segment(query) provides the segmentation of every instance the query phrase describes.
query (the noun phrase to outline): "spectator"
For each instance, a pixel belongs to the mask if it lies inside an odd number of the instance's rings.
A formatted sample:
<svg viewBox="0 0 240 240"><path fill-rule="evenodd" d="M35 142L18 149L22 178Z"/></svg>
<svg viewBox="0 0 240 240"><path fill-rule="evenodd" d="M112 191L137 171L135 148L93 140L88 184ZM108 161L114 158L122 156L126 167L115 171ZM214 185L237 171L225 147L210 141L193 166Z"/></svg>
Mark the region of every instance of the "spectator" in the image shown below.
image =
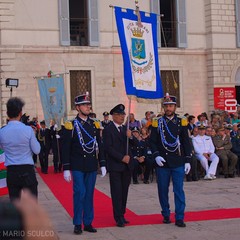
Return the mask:
<svg viewBox="0 0 240 240"><path fill-rule="evenodd" d="M194 137L193 140L193 144L195 153L197 158L206 172L206 174L204 178L206 180L211 180L216 179L216 172L219 160L218 156L214 153L215 149L211 137L205 135L205 127L206 126L202 125L198 127L199 132L198 136ZM211 163L209 168L208 161L212 162Z"/></svg>
<svg viewBox="0 0 240 240"><path fill-rule="evenodd" d="M132 129L136 127L136 128L140 129L141 127L140 121L136 120L134 114L132 113L130 113L129 118L129 129ZM127 125L127 120L125 123L126 127ZM128 118L127 119L128 121Z"/></svg>
<svg viewBox="0 0 240 240"><path fill-rule="evenodd" d="M41 129L38 132L38 136L37 136L39 143L40 141L41 150L39 154L39 159L41 167L41 172L45 174L48 174L48 159L52 143L51 132L49 128L46 128L46 125L44 120L40 122Z"/></svg>
<svg viewBox="0 0 240 240"><path fill-rule="evenodd" d="M50 132L52 139L52 147L53 157L54 169L54 173L56 173L61 172L62 164L60 151L61 147L61 141L59 131L62 129L59 129L57 125L53 119L53 123L51 127L50 128Z"/></svg>
<svg viewBox="0 0 240 240"><path fill-rule="evenodd" d="M232 130L232 125L230 124L226 124L224 128L225 130L225 134L230 137L231 134L230 134Z"/></svg>
<svg viewBox="0 0 240 240"><path fill-rule="evenodd" d="M150 112L152 111L149 111L145 112L145 119L144 117L141 121L141 125L142 127L146 126L149 121L150 121L150 117L152 113Z"/></svg>
<svg viewBox="0 0 240 240"><path fill-rule="evenodd" d="M192 131L192 136L195 137L198 135L198 128L199 127L195 126Z"/></svg>
<svg viewBox="0 0 240 240"><path fill-rule="evenodd" d="M132 130L131 128L133 139L131 146L131 151L133 156L134 166L133 175L132 173L133 180L133 184L139 184L138 179L138 177L139 173L143 173L143 167L145 166L146 156L146 152L145 141L143 141L140 135L139 129L136 127L135 126Z"/></svg>
<svg viewBox="0 0 240 240"><path fill-rule="evenodd" d="M150 146L149 137L150 139L149 129L145 127L144 126L141 130L141 135L142 141L146 142L145 143L146 153L146 162L147 166L144 173L144 182L145 184L149 184L149 179L150 173L154 166L154 159L152 158L152 154Z"/></svg>
<svg viewBox="0 0 240 240"><path fill-rule="evenodd" d="M192 135L190 135L190 141L192 153L191 162L190 160L191 169L188 175L186 175L186 180L189 181L198 181L199 179L198 174L197 163L198 161L196 157L194 149L192 139L195 137ZM199 128L195 127L197 130L197 132L196 136L198 133L198 129Z"/></svg>
<svg viewBox="0 0 240 240"><path fill-rule="evenodd" d="M216 129L220 127L221 125L221 117L219 115L215 114L213 115L212 116L211 124L209 124L213 127L212 128Z"/></svg>
<svg viewBox="0 0 240 240"><path fill-rule="evenodd" d="M103 118L104 118L102 122L101 120L101 124L103 128L106 128L109 124L111 121L110 119L109 121L109 112L105 111L103 114Z"/></svg>
<svg viewBox="0 0 240 240"><path fill-rule="evenodd" d="M196 122L196 125L199 126L201 125L208 126L208 122L206 114L203 113L199 115L198 115L197 119L198 117L198 122Z"/></svg>
<svg viewBox="0 0 240 240"><path fill-rule="evenodd" d="M229 178L234 178L235 176L235 168L237 163L238 157L231 151L232 145L230 138L231 137L225 134L225 130L224 128L220 128L217 130L217 134L214 138L213 136L213 143L215 147L216 151L216 155L217 154L222 164L223 169L223 173L225 177L226 178L231 177Z"/></svg>
<svg viewBox="0 0 240 240"><path fill-rule="evenodd" d="M207 126L205 129L205 135L211 137L212 137L213 128L211 126Z"/></svg>
<svg viewBox="0 0 240 240"><path fill-rule="evenodd" d="M232 149L231 149L233 152L234 153L238 156L238 160L237 164L238 172L239 174L240 162L240 123L238 126L237 134L231 138L232 145Z"/></svg>
<svg viewBox="0 0 240 240"><path fill-rule="evenodd" d="M9 193L10 200L20 198L21 190L25 188L27 189L36 197L38 196L38 192L37 187L38 183L36 177L32 155L32 153L38 154L40 151L40 145L37 140L34 133L33 129L29 126L27 126L20 121L22 114L22 110L25 104L23 100L19 98L15 97L9 99L6 104L7 108L7 113L9 120L8 124L0 130L0 148L4 150L5 154L5 165L7 168L7 185Z"/></svg>
<svg viewBox="0 0 240 240"><path fill-rule="evenodd" d="M195 116L191 115L188 117L188 126L187 124L188 129L190 132L190 134L196 125L195 124Z"/></svg>
<svg viewBox="0 0 240 240"><path fill-rule="evenodd" d="M236 122L234 125L233 123L232 130L230 133L230 136L231 138L236 136L238 133L238 125Z"/></svg>
<svg viewBox="0 0 240 240"><path fill-rule="evenodd" d="M238 113L237 112L233 114L233 118L231 118L230 122L233 126L234 123L238 123L236 124L240 123L240 119L238 117Z"/></svg>

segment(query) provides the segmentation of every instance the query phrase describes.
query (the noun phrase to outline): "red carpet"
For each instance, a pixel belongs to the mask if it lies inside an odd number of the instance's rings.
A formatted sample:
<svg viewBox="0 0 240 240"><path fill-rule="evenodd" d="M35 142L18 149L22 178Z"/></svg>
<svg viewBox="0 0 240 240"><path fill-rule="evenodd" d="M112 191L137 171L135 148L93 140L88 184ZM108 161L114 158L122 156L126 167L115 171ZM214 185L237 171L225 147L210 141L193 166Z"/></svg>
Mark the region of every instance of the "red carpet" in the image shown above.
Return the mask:
<svg viewBox="0 0 240 240"><path fill-rule="evenodd" d="M73 216L72 197L72 183L67 183L63 178L63 173L53 174L53 168L49 168L49 174L43 174L39 173L44 181L48 186L58 200L70 215ZM95 190L94 200L95 212L95 216L93 224L96 227L110 227L115 226L115 222L113 218L112 209L111 198L96 189ZM233 209L222 209L210 210L194 212L185 212L185 222L192 221L214 220L236 218L240 218L240 208ZM162 218L160 214L142 215L138 215L128 209L126 214L126 218L130 221L130 225L136 225L159 224L162 222ZM171 217L172 221L174 221L174 212Z"/></svg>

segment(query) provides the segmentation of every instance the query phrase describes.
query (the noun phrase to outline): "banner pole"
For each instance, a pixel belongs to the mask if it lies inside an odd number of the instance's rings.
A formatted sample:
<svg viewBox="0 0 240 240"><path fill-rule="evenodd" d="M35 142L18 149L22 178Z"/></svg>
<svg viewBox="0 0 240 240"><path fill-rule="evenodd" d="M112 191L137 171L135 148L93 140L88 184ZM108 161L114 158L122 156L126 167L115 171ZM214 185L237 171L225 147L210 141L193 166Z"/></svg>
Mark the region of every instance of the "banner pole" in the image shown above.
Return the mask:
<svg viewBox="0 0 240 240"><path fill-rule="evenodd" d="M128 113L127 118L127 132L129 129L130 117L131 103L131 97L129 97ZM127 138L126 154L127 155L128 155L129 145L129 138Z"/></svg>

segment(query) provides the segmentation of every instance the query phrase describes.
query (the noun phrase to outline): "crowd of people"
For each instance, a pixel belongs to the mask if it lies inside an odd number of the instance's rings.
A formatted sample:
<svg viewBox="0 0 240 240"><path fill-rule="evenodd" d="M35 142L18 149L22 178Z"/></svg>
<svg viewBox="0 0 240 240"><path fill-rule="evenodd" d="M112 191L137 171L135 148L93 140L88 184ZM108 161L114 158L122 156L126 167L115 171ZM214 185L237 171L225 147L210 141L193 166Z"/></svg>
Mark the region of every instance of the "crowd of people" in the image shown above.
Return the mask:
<svg viewBox="0 0 240 240"><path fill-rule="evenodd" d="M45 174L48 174L49 159L49 155L51 154L53 155L53 159L54 173L62 172L61 147L61 137L63 129L64 126L62 126L58 127L54 120L52 120L51 119L50 126L46 126L45 120L40 121L40 124L38 121L38 117L33 117L31 121L30 119L30 115L29 117L25 112L21 117L20 121L26 125L31 126L39 143L40 143L41 149L39 154L33 154L33 159L36 167L37 163L37 159L39 159L40 166L41 168L41 172Z"/></svg>
<svg viewBox="0 0 240 240"><path fill-rule="evenodd" d="M73 207L74 212L73 221L75 234L81 234L82 230L94 233L98 231L91 225L94 218L93 196L98 168L103 178L109 172L110 186L114 218L118 227L123 227L130 222L125 217L128 192L130 183L137 184L141 181L145 184L149 184L150 175L156 173L159 201L162 209L163 223L167 224L171 223L168 190L171 178L173 185L175 202L175 225L179 227L185 227L184 219L185 197L183 186L184 178L188 181L198 181L201 177L205 180L215 180L221 173L226 178L233 178L239 171L240 145L240 105L234 114L229 114L224 111L214 111L209 117L205 112L200 114L196 117L187 113L182 118L176 114L176 97L166 94L163 101L163 112L157 115L152 111L147 111L143 119L137 120L133 112L126 118L125 108L124 104L119 104L112 109L103 113L103 121L98 120L91 110L91 104L88 93L75 97L75 104L78 114L74 120L66 122L64 126L58 127L53 120L48 129L44 120L39 123L36 117L31 120L26 114L21 114L24 103L20 98L11 98L7 104L7 113L10 121L0 132L0 145L6 153L7 183L11 200L19 198L22 189L27 188L37 198L37 182L34 169L34 164L39 159L42 174L48 174L49 156L51 150L53 154L54 174L63 171L64 179L68 182L73 181ZM23 151L21 156L12 154ZM16 139L16 135L21 136L23 131L27 133ZM25 146L22 150L15 147Z"/></svg>

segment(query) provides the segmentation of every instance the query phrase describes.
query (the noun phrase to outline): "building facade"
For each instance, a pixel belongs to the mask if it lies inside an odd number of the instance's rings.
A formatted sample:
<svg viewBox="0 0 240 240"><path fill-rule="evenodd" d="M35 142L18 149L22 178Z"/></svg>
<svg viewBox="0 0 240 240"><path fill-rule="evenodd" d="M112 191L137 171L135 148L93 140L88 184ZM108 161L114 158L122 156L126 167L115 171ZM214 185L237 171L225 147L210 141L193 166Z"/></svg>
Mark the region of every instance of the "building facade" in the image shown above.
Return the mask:
<svg viewBox="0 0 240 240"><path fill-rule="evenodd" d="M102 118L102 113L109 110L118 103L124 103L128 108L128 99L125 93L123 77L123 65L120 45L115 22L114 8L109 5L135 9L135 0L36 0L0 0L0 44L1 88L0 95L1 99L0 110L1 126L6 123L6 102L10 96L10 91L5 85L6 78L19 78L19 86L13 89L12 95L22 97L26 102L25 111L32 117L37 116L40 120L44 118L37 83L35 76L45 76L50 69L55 73L64 73L64 79L67 102L67 115L70 119L76 114L73 102L74 96L89 91L92 99L92 107L98 118ZM140 10L159 14L158 30L159 60L162 80L165 92L177 95L179 100L178 113L183 114L187 112L196 115L202 112L210 112L214 109L213 88L218 87L235 87L237 91L237 98L240 103L240 50L240 0L139 0ZM143 118L146 110L151 110L157 113L161 111L161 105L140 103L132 101L131 112L134 112L137 118Z"/></svg>

